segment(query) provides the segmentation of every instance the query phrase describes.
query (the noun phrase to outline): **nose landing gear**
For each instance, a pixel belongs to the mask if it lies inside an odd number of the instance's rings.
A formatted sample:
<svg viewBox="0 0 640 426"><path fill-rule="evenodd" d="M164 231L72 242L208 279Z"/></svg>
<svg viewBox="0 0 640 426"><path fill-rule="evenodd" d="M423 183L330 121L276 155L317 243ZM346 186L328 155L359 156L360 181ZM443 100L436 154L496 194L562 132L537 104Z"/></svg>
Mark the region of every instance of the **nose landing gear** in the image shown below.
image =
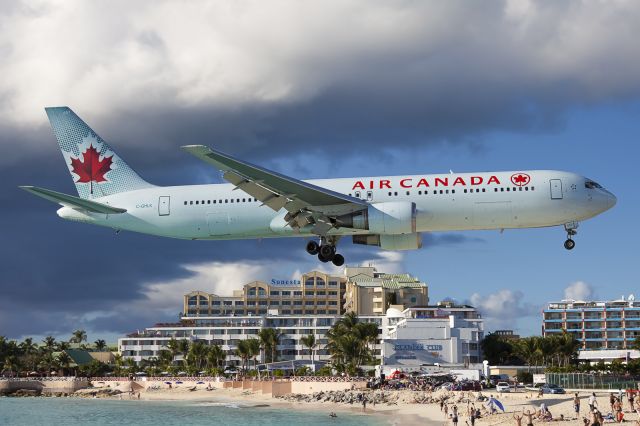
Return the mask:
<svg viewBox="0 0 640 426"><path fill-rule="evenodd" d="M335 266L343 266L345 259L341 254L336 253L336 247L337 239L332 237L329 241L326 237L321 237L320 244L315 241L309 241L306 246L306 251L311 255L317 255L319 260L324 263L331 261Z"/></svg>
<svg viewBox="0 0 640 426"><path fill-rule="evenodd" d="M567 238L564 244L565 249L570 250L572 250L575 246L575 241L571 238L577 234L578 223L576 222L572 222L564 225L565 229L567 233Z"/></svg>

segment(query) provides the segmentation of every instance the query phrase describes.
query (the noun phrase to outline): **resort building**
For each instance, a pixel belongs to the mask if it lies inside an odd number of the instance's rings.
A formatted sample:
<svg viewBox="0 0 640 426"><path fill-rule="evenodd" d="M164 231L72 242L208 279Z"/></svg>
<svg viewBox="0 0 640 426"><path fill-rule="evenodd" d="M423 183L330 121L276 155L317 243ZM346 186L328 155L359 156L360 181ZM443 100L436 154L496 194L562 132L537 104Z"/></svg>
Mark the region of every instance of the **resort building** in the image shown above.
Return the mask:
<svg viewBox="0 0 640 426"><path fill-rule="evenodd" d="M405 308L428 305L429 300L427 284L408 274L389 274L377 272L374 267L357 267L355 268L345 268L346 282L346 290L344 294L344 310L354 312L360 315L384 315L390 305L401 305Z"/></svg>
<svg viewBox="0 0 640 426"><path fill-rule="evenodd" d="M480 343L484 336L484 321L474 307L466 305L456 305L450 302L442 302L435 306L413 307L401 311L392 307L387 311L383 325L386 329L381 337L382 365L390 365L400 367L414 367L426 365L442 364L465 365L482 363L482 357Z"/></svg>
<svg viewBox="0 0 640 426"><path fill-rule="evenodd" d="M125 338L119 339L118 345L122 358L131 358L136 362L158 356L160 350L165 349L170 339L204 340L207 344L218 344L227 354L227 365L240 364L240 358L235 354L238 341L250 338L257 338L261 328L277 328L282 333L278 348L278 361L311 359L310 350L301 343L300 338L309 335L314 335L318 344L314 352L314 360L319 361L329 361L329 355L326 349L327 340L326 333L341 317L337 315L280 315L276 309L263 315L219 316L183 317L181 322L169 324L157 324L142 331L130 334ZM360 321L371 322L381 325L383 317L359 317ZM374 345L374 356L379 357L379 345ZM265 361L258 356L258 363Z"/></svg>
<svg viewBox="0 0 640 426"><path fill-rule="evenodd" d="M640 334L640 302L636 302L633 296L629 296L629 298L609 301L586 301L564 300L560 302L550 302L543 311L543 319L542 330L545 337L565 331L574 335L581 344L582 349L595 350L617 350L630 348L634 341Z"/></svg>
<svg viewBox="0 0 640 426"><path fill-rule="evenodd" d="M313 271L302 275L300 279L288 280L273 279L269 282L255 281L244 285L241 290L235 290L232 296L220 296L200 291L195 291L185 295L183 312L186 317L200 316L233 316L266 315L269 310L274 311L281 315L340 315L344 313L342 306L346 285L346 278L342 276L332 276L317 271Z"/></svg>
<svg viewBox="0 0 640 426"><path fill-rule="evenodd" d="M336 276L314 271L303 274L300 279L256 281L245 284L231 296L221 296L201 291L194 291L184 295L181 319L179 323L158 324L119 339L118 346L122 357L138 362L158 356L171 339L198 341L219 345L227 354L227 365L241 364L235 352L239 341L256 337L262 328L277 328L282 334L277 348L279 361L310 360L310 350L302 344L301 337L314 334L318 346L313 351L315 361L329 361L327 331L348 311L356 312L360 321L376 323L379 328L379 341L371 348L379 361L383 359L381 341L392 342L398 345L411 341L429 348L442 347L437 355L421 359L425 362L436 360L442 363L461 363L476 362L480 358L479 343L483 336L482 320L473 308L445 303L428 307L428 290L426 284L408 274L391 274L379 273L372 267L346 267L342 276ZM388 343L387 361L400 358L393 353L393 343ZM259 357L258 363L265 361Z"/></svg>

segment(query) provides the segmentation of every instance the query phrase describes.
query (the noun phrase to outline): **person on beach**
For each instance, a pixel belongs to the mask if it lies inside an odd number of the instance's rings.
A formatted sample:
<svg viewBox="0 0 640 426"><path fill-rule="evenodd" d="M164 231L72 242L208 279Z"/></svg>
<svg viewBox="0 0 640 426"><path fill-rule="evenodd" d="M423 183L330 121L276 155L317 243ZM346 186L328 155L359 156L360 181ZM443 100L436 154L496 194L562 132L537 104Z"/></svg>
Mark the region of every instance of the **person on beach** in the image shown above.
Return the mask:
<svg viewBox="0 0 640 426"><path fill-rule="evenodd" d="M590 413L594 413L593 412L597 407L597 400L594 392L592 392L592 394L589 398L588 402L590 410Z"/></svg>
<svg viewBox="0 0 640 426"><path fill-rule="evenodd" d="M446 418L450 417L448 415L448 405L446 404L444 404L444 414L445 418Z"/></svg>
<svg viewBox="0 0 640 426"><path fill-rule="evenodd" d="M593 409L591 413L591 417L590 421L589 426L602 426L599 420L599 413L597 409Z"/></svg>
<svg viewBox="0 0 640 426"><path fill-rule="evenodd" d="M366 398L363 398L362 403L363 408L363 412L367 411L366 410L366 406L367 402Z"/></svg>
<svg viewBox="0 0 640 426"><path fill-rule="evenodd" d="M631 413L632 412L636 412L636 409L634 403L634 393L632 390L628 395L628 401Z"/></svg>
<svg viewBox="0 0 640 426"><path fill-rule="evenodd" d="M528 409L525 413L523 410L523 415L527 417L527 425L525 426L533 426L533 413L529 410Z"/></svg>
<svg viewBox="0 0 640 426"><path fill-rule="evenodd" d="M444 400L441 399L439 405L440 405L440 409L442 413L444 405Z"/></svg>
<svg viewBox="0 0 640 426"><path fill-rule="evenodd" d="M616 398L616 399L613 405L613 412L615 416L615 418L617 422L622 422L623 416L623 412L622 405L619 399Z"/></svg>
<svg viewBox="0 0 640 426"><path fill-rule="evenodd" d="M518 426L522 426L522 420L524 417L524 415L519 416L515 414L513 416L514 420L515 418L516 424Z"/></svg>
<svg viewBox="0 0 640 426"><path fill-rule="evenodd" d="M610 408L613 413L614 411L614 405L616 401L616 398L614 394L612 393L611 392L609 398Z"/></svg>
<svg viewBox="0 0 640 426"><path fill-rule="evenodd" d="M576 419L580 418L579 417L580 405L580 399L577 392L576 394L575 392L574 400L573 398L574 411L576 415Z"/></svg>

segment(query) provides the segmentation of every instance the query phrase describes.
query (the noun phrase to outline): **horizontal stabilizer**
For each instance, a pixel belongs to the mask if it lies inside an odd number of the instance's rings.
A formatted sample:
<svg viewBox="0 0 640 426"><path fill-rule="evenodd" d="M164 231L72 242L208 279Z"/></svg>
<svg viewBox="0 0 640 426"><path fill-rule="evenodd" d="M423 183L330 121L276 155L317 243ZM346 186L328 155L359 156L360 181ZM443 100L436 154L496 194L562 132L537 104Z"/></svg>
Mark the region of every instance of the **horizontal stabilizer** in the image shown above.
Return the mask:
<svg viewBox="0 0 640 426"><path fill-rule="evenodd" d="M112 207L104 204L74 196L46 189L33 186L20 186L20 188L40 197L67 207L85 210L90 212L106 214L112 214L123 213L127 211L126 209Z"/></svg>

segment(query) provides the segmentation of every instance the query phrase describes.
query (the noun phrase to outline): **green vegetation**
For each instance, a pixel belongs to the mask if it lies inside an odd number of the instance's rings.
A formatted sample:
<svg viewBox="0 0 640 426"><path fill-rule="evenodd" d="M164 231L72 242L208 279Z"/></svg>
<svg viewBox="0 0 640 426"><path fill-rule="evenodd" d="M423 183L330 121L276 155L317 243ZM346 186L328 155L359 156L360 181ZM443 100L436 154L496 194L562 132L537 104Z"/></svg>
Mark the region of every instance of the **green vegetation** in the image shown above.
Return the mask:
<svg viewBox="0 0 640 426"><path fill-rule="evenodd" d="M0 336L0 374L15 376L37 375L48 376L52 374L70 374L93 375L106 372L109 368L104 364L97 361L88 365L78 367L66 351L70 349L72 343L81 349L89 351L105 351L107 347L105 340L96 340L94 347L84 344L88 334L83 330L75 330L68 341L58 341L52 336L46 336L40 344L34 342L32 338L26 338L21 342L6 339L4 336Z"/></svg>
<svg viewBox="0 0 640 426"><path fill-rule="evenodd" d="M525 365L532 366L565 367L576 364L577 354L579 343L572 334L564 332L562 334L546 337L534 336L513 340L507 339L495 334L488 334L481 343L484 355L491 365Z"/></svg>
<svg viewBox="0 0 640 426"><path fill-rule="evenodd" d="M360 373L360 366L371 362L375 359L372 355L371 345L375 343L378 335L378 326L374 323L370 323L360 322L356 314L351 311L338 321L334 325L327 333L328 341L327 347L331 357L333 368L337 371L355 375Z"/></svg>

